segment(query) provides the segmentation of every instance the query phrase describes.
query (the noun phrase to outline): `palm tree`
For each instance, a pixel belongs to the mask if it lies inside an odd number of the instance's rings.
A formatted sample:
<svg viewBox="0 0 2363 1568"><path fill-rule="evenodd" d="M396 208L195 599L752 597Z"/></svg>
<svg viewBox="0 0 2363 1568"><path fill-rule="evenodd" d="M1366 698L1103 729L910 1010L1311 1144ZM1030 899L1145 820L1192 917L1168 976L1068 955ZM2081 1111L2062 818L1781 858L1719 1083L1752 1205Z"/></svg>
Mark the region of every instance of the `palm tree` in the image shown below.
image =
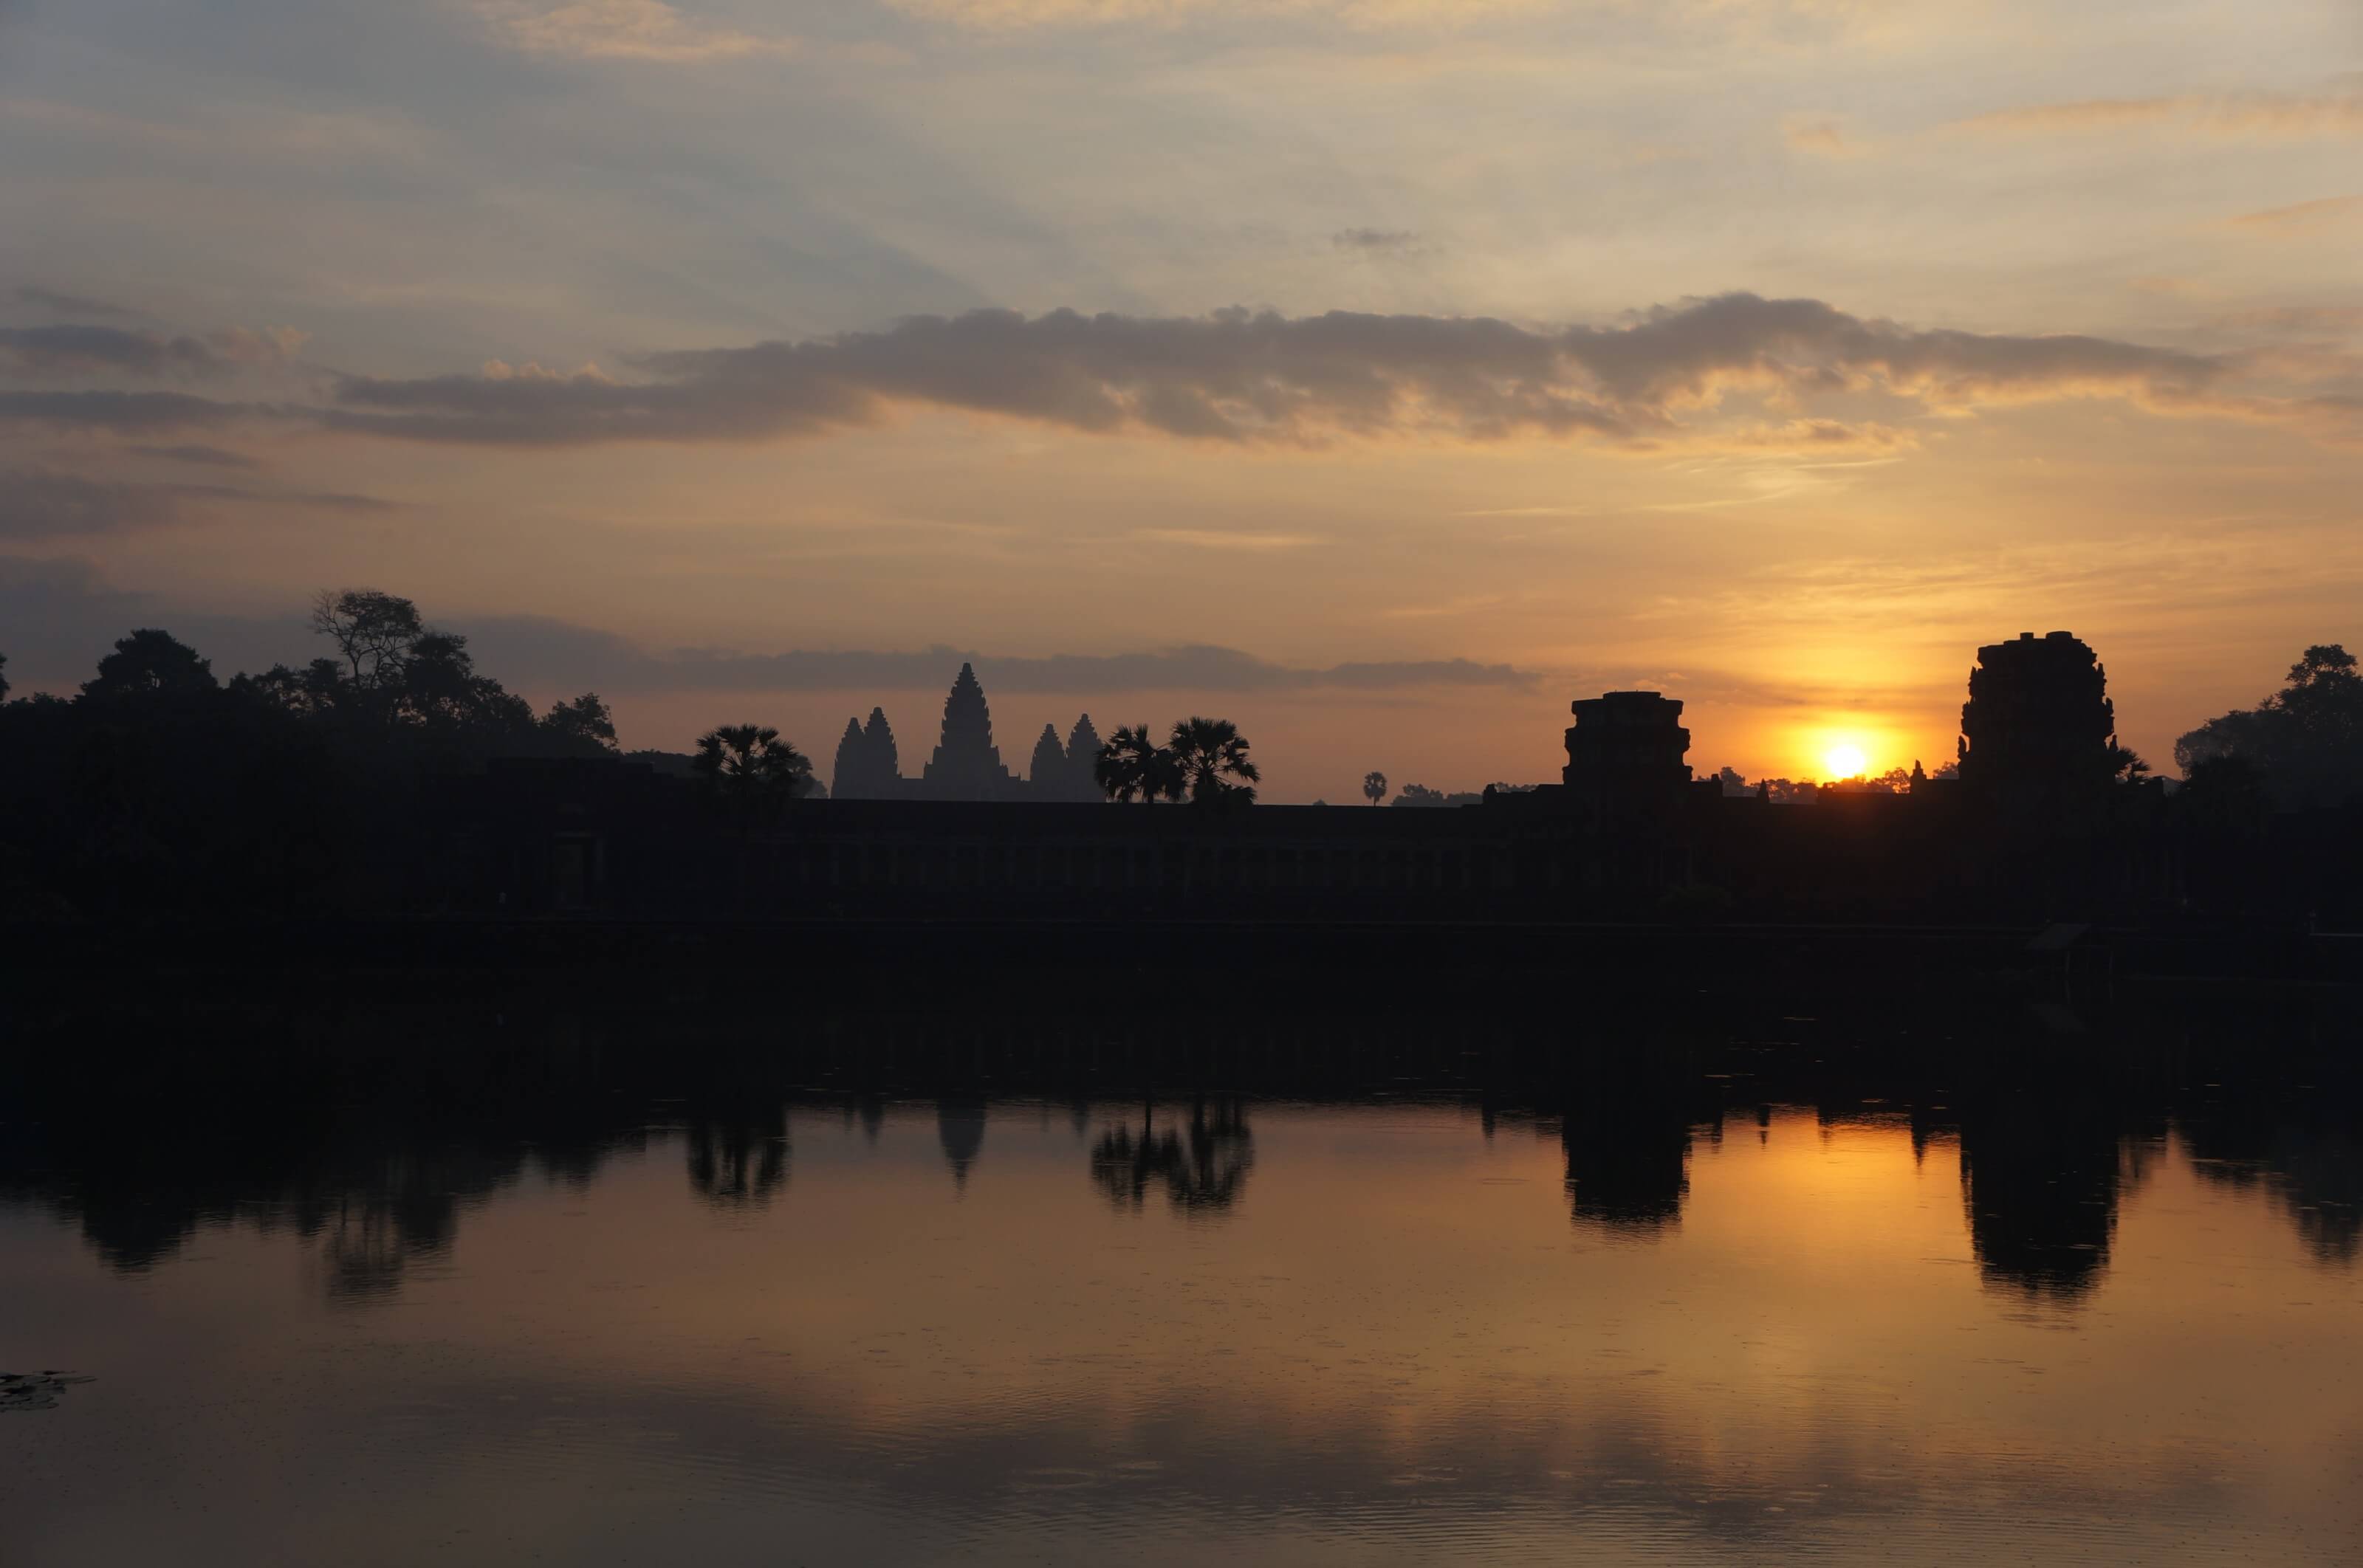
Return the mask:
<svg viewBox="0 0 2363 1568"><path fill-rule="evenodd" d="M1160 795L1174 801L1182 798L1183 782L1178 763L1172 753L1157 745L1145 723L1118 728L1109 741L1099 748L1093 766L1093 778L1101 790L1118 801L1140 801L1151 804Z"/></svg>
<svg viewBox="0 0 2363 1568"><path fill-rule="evenodd" d="M1373 806L1380 804L1385 796L1389 785L1386 777L1381 771L1372 770L1366 775L1362 784L1362 792Z"/></svg>
<svg viewBox="0 0 2363 1568"><path fill-rule="evenodd" d="M772 727L745 724L719 726L700 737L692 766L725 799L749 812L765 812L802 795L812 776L812 764Z"/></svg>
<svg viewBox="0 0 2363 1568"><path fill-rule="evenodd" d="M1192 802L1208 807L1225 803L1249 804L1256 799L1253 784L1260 778L1259 770L1248 756L1248 744L1230 721L1193 716L1176 723L1168 744Z"/></svg>

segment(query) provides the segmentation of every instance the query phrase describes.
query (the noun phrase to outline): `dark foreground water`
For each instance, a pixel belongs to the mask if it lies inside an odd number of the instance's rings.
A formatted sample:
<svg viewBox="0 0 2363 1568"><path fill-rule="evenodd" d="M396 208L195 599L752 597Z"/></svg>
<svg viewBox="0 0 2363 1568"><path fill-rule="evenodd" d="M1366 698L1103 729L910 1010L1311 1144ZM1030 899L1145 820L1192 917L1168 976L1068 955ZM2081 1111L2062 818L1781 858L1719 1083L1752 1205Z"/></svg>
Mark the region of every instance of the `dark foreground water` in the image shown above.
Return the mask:
<svg viewBox="0 0 2363 1568"><path fill-rule="evenodd" d="M0 1559L16 1568L69 1564L480 1563L2349 1562L2363 1553L2363 1172L2342 1047L2125 1043L2053 1010L1919 1045L1844 1039L1803 1014L1500 1053L1481 1036L1302 1031L1226 1055L1098 1049L1121 1021L1068 1028L1048 1048L918 1027L774 1046L681 1003L659 1048L592 1006L544 1029L471 1002L465 1027L388 1001L270 1023L258 1065L191 1073L183 1050L65 1031L124 1066L68 1063L15 1086L0 1175L0 1371L93 1374L0 1405ZM239 1052L218 1016L191 1039Z"/></svg>

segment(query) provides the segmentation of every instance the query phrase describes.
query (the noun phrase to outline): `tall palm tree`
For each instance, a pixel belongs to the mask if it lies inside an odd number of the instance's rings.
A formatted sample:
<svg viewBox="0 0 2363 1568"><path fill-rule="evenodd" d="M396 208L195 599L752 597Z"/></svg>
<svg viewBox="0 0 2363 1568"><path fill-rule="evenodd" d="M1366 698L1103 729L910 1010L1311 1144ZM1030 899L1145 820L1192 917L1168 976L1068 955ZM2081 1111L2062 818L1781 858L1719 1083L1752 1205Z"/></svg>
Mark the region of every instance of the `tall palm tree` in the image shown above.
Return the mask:
<svg viewBox="0 0 2363 1568"><path fill-rule="evenodd" d="M1255 800L1254 783L1259 779L1259 770L1248 756L1248 744L1230 721L1193 716L1176 723L1168 744L1193 803L1209 806L1226 803L1248 804Z"/></svg>
<svg viewBox="0 0 2363 1568"><path fill-rule="evenodd" d="M804 792L812 776L811 761L781 736L776 728L750 724L719 726L700 737L692 765L723 798L749 811L765 811L794 799Z"/></svg>
<svg viewBox="0 0 2363 1568"><path fill-rule="evenodd" d="M1389 781L1381 771L1372 770L1367 774L1362 783L1362 792L1371 804L1376 806L1384 799Z"/></svg>
<svg viewBox="0 0 2363 1568"><path fill-rule="evenodd" d="M1174 801L1182 798L1184 784L1174 755L1156 744L1146 723L1118 728L1107 743L1099 748L1093 766L1093 778L1101 790L1118 801L1153 803L1160 795Z"/></svg>

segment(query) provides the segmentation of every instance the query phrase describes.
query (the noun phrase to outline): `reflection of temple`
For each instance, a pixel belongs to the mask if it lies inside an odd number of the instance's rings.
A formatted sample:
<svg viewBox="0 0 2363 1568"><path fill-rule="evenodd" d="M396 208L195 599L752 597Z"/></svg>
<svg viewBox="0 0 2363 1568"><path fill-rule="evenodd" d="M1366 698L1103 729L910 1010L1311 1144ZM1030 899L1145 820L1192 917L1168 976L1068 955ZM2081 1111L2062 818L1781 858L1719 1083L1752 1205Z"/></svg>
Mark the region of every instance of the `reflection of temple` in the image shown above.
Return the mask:
<svg viewBox="0 0 2363 1568"><path fill-rule="evenodd" d="M986 1126L986 1102L966 1096L938 1099L938 1133L943 1152L952 1169L957 1187L964 1190L967 1175L982 1146Z"/></svg>
<svg viewBox="0 0 2363 1568"><path fill-rule="evenodd" d="M1587 1093L1563 1118L1561 1134L1567 1160L1566 1187L1575 1220L1638 1238L1651 1236L1678 1220L1688 1188L1690 1128L1680 1106L1652 1103L1646 1088L1619 1085L1614 1092Z"/></svg>
<svg viewBox="0 0 2363 1568"><path fill-rule="evenodd" d="M693 1189L707 1201L722 1208L766 1203L786 1181L788 1145L784 1104L764 1108L754 1114L694 1115L686 1121L686 1165Z"/></svg>
<svg viewBox="0 0 2363 1568"><path fill-rule="evenodd" d="M2035 1297L2078 1297L2096 1286L2107 1264L2122 1187L2120 1128L2104 1102L2071 1090L2018 1096L1964 1110L1960 1125L1960 1178L1972 1246L1986 1282Z"/></svg>
<svg viewBox="0 0 2363 1568"><path fill-rule="evenodd" d="M1093 775L1101 740L1088 714L1081 716L1062 746L1053 726L1047 726L1033 751L1029 778L1019 779L1004 765L994 739L988 701L971 664L963 663L948 694L938 742L916 778L903 776L895 740L882 709L873 707L867 723L849 719L837 751L830 795L839 801L883 799L974 801L1029 800L1093 802L1102 798Z"/></svg>

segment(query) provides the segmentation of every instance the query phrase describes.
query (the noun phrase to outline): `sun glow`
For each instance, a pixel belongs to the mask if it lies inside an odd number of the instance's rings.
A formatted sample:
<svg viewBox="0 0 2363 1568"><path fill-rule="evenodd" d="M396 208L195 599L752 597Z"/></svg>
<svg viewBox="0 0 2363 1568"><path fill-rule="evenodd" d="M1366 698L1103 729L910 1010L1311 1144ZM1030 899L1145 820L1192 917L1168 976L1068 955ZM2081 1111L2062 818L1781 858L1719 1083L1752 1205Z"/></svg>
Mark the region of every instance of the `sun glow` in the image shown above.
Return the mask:
<svg viewBox="0 0 2363 1568"><path fill-rule="evenodd" d="M1823 754L1823 762L1830 779L1836 780L1857 778L1865 774L1869 767L1867 755L1863 747L1851 742L1839 742L1829 745Z"/></svg>

